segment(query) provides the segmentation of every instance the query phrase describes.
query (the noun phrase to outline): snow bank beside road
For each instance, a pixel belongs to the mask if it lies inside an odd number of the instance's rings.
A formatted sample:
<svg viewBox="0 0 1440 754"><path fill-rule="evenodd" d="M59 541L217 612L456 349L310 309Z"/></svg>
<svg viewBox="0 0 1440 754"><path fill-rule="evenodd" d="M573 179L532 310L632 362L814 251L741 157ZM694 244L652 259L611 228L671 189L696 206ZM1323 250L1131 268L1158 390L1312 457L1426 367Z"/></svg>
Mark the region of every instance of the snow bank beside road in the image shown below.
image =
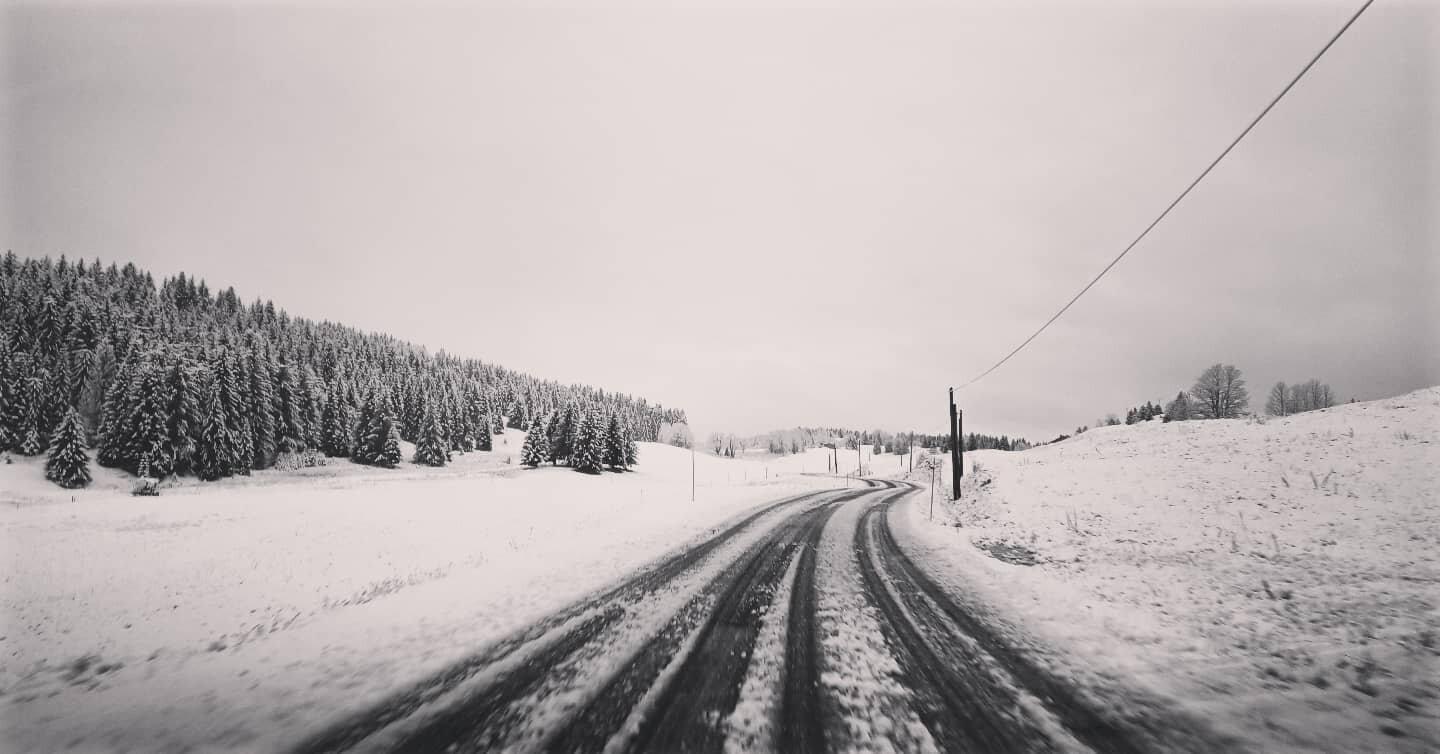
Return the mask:
<svg viewBox="0 0 1440 754"><path fill-rule="evenodd" d="M901 543L957 589L969 589L1053 651L1050 662L1107 696L1118 679L1184 701L1185 707L1262 750L1435 751L1440 742L1440 475L1440 387L1392 398L1266 421L1211 421L1098 428L1064 442L1019 453L989 451L967 454L981 469L967 476L959 506L937 504L935 522L927 521L927 496L916 496L893 516Z"/></svg>
<svg viewBox="0 0 1440 754"><path fill-rule="evenodd" d="M313 479L261 472L249 479L171 489L159 498L133 498L118 483L79 493L34 483L36 459L0 466L0 539L4 562L0 624L0 749L49 750L74 741L82 749L176 750L197 745L245 750L270 749L339 711L411 680L609 582L762 501L835 484L829 480L766 473L758 464L696 456L698 502L690 503L691 453L663 445L643 444L637 472L590 477L560 467L523 471L503 463L504 450L466 456L452 469L379 471L344 463Z"/></svg>

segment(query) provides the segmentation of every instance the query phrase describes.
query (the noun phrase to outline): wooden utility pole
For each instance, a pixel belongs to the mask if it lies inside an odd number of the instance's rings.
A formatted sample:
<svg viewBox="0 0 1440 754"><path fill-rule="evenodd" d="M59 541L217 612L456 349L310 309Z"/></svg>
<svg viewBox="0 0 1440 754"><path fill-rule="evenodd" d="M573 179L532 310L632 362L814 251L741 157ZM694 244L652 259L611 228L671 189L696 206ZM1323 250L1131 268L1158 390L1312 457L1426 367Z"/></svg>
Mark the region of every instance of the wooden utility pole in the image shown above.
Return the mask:
<svg viewBox="0 0 1440 754"><path fill-rule="evenodd" d="M929 518L933 521L934 486L935 476L935 467L932 463L930 467L932 474L931 473L930 490L930 507Z"/></svg>
<svg viewBox="0 0 1440 754"><path fill-rule="evenodd" d="M694 453L693 442L691 447L692 453L692 502L695 502L695 491L696 487L695 478L695 451Z"/></svg>
<svg viewBox="0 0 1440 754"><path fill-rule="evenodd" d="M952 476L953 484L952 499L959 499L960 493L961 471L959 451L959 433L957 409L954 400L954 389L952 386L949 391L949 409L951 445Z"/></svg>
<svg viewBox="0 0 1440 754"><path fill-rule="evenodd" d="M857 471L856 473L857 479L862 475L863 463L862 448L858 438L857 439L856 443L857 445Z"/></svg>

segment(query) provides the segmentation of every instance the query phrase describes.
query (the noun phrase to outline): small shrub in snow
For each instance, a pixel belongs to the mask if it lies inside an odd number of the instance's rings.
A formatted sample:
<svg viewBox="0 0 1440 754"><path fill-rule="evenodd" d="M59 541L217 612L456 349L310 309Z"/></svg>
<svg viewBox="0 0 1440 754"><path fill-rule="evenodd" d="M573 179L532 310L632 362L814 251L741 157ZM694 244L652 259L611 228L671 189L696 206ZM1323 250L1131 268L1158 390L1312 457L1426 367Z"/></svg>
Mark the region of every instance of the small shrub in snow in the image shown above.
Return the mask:
<svg viewBox="0 0 1440 754"><path fill-rule="evenodd" d="M159 487L159 480L152 477L140 477L132 484L131 493L134 496L157 496L160 494Z"/></svg>

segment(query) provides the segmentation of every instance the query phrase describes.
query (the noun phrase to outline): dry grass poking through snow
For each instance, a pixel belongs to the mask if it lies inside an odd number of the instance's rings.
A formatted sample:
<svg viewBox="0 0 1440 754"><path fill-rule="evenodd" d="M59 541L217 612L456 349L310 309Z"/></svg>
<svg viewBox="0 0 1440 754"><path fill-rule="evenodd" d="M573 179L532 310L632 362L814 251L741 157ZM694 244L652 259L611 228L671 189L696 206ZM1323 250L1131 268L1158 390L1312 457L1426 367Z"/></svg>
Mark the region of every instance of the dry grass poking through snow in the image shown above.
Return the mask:
<svg viewBox="0 0 1440 754"><path fill-rule="evenodd" d="M939 524L962 523L963 529L926 525L923 505L912 505L901 519L918 545L970 567L971 581L1056 647L1083 658L1100 673L1116 673L1182 699L1199 714L1220 720L1263 749L1440 751L1440 408L1440 387L1402 396L1279 419L1148 424L1099 428L1056 445L1020 453L976 452L984 471L966 477L963 504L946 510Z"/></svg>

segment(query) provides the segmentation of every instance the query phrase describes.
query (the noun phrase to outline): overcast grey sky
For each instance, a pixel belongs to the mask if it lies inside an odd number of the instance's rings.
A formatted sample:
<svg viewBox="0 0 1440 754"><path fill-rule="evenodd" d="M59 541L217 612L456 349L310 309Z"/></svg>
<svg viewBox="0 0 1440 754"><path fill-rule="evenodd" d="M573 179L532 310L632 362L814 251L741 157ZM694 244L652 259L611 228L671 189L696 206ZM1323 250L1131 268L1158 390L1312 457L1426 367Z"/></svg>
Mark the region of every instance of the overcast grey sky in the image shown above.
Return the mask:
<svg viewBox="0 0 1440 754"><path fill-rule="evenodd" d="M339 4L12 6L2 12L5 86L0 104L0 245L20 253L133 261L163 277L183 270L310 317L330 319L557 379L593 383L686 408L699 429L760 430L803 423L940 429L947 387L977 374L1032 331L1118 252L1268 101L1359 4L1320 2L819 4L740 8L705 4L351 8ZM1213 361L1243 368L1259 405L1273 380L1327 379L1343 398L1384 396L1440 382L1440 252L1436 216L1440 16L1430 3L1379 1L1208 181L1060 322L1002 369L961 394L969 429L1044 438L1146 400L1169 399Z"/></svg>

